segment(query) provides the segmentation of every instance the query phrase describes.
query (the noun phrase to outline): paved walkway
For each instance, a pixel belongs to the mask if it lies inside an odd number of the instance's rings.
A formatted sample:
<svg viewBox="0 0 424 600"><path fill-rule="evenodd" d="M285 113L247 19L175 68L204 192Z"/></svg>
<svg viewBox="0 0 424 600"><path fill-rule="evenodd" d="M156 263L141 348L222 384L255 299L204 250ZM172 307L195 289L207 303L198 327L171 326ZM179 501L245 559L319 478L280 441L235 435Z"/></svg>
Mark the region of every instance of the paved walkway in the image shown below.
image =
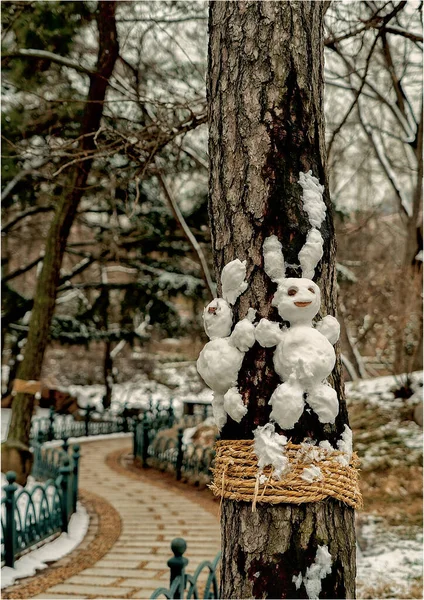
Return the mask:
<svg viewBox="0 0 424 600"><path fill-rule="evenodd" d="M159 586L169 587L169 570L166 564L171 555L170 542L175 537L184 537L187 542L186 555L190 562L188 572L193 573L200 561L213 559L220 548L219 521L208 511L174 489L139 480L114 471L105 462L107 455L122 448L129 448L130 439L121 438L82 444L80 487L105 498L120 514L122 526L121 535L109 551L95 565L81 571L76 575L34 597L40 599L128 598L146 599Z"/></svg>

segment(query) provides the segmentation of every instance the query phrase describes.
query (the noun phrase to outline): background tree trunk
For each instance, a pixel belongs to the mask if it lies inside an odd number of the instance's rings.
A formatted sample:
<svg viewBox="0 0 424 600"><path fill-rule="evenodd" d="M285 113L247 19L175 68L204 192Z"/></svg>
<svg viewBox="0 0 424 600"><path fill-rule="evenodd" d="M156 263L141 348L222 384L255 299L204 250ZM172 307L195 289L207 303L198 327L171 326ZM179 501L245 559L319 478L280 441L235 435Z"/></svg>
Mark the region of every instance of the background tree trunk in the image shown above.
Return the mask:
<svg viewBox="0 0 424 600"><path fill-rule="evenodd" d="M311 170L325 187L326 217L320 230L324 239L324 257L316 271L315 279L322 291L322 315L336 313L335 242L332 215L324 164L323 69L323 15L326 3L318 2L210 2L210 32L208 89L210 133L209 150L211 164L209 213L211 225L214 262L218 280L223 267L233 259L247 260L247 279L250 286L234 307L234 323L244 317L250 305L257 310L257 317L281 321L271 303L276 287L264 273L262 248L265 237L276 234L282 244L285 260L291 265L298 264L298 254L311 227L302 206L298 172ZM221 517L223 550L221 598L307 598L304 584L296 591L292 579L314 562L317 546L327 544L333 560L332 572L322 582L321 598L353 598L355 594L355 553L354 510L333 500L301 505L258 505L254 514L250 504L223 500ZM245 357L237 382L249 411L239 424L229 419L222 432L222 439L253 439L253 429L268 422L271 408L267 402L280 380L273 368L273 349L263 349L256 343ZM295 444L309 437L318 441L326 439L335 445L347 422L339 349L332 380L340 399L340 411L334 425L321 425L314 413L305 412L289 435ZM299 270L289 268L287 276L300 276Z"/></svg>
<svg viewBox="0 0 424 600"><path fill-rule="evenodd" d="M36 380L40 378L44 355L48 341L50 325L54 311L57 289L64 252L71 227L75 217L77 208L84 191L92 162L92 158L76 164L70 194L61 198L48 232L42 270L38 278L36 288L24 358L19 367L17 377L24 380ZM103 104L109 79L112 73L119 51L115 17L116 1L99 1L97 15L97 22L99 34L99 49L96 75L90 76L90 86L80 131L80 151L83 156L95 149L94 133L98 130L103 112ZM20 465L16 447L27 455L34 399L32 395L19 393L14 399L12 406L12 416L7 441L3 448L2 457L2 470L13 468L18 474L18 483L26 482L28 462Z"/></svg>

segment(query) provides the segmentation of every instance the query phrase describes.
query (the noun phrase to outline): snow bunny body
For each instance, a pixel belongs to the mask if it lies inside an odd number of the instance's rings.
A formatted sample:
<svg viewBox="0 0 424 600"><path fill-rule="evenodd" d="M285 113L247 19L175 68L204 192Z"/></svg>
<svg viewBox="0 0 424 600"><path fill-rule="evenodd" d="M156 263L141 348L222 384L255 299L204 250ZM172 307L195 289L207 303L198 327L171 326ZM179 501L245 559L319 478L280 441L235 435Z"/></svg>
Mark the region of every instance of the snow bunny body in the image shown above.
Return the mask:
<svg viewBox="0 0 424 600"><path fill-rule="evenodd" d="M278 287L272 302L282 319L290 324L289 328L281 328L279 323L263 319L258 324L255 332L256 340L264 347L276 347L273 358L275 371L283 381L275 390L269 401L272 406L270 418L277 422L282 429L292 429L301 416L305 407L305 398L322 423L333 423L339 409L337 394L326 381L335 366L335 352L333 346L339 338L340 328L336 319L328 315L314 327L312 321L319 311L321 302L320 289L312 280L315 268L322 256L323 241L318 229L325 216L325 205L322 199L323 188L310 172L300 174L300 183L303 188L304 206L312 226L305 244L299 254L299 260L304 278L285 278L285 264L281 245L276 236L271 236L266 239L263 247L265 271Z"/></svg>
<svg viewBox="0 0 424 600"><path fill-rule="evenodd" d="M237 388L238 373L242 364L245 352L251 348L255 342L255 336L253 322L256 313L253 309L249 309L247 317L236 324L231 333L233 317L230 305L234 303L238 297L248 287L245 281L246 271L246 264L237 259L224 266L221 278L224 299L216 297L205 309L203 315L205 331L211 341L206 344L199 356L197 363L197 370L205 382L214 391L214 396L212 404L214 416L217 425L220 431L227 421L227 414L238 423L246 413L247 409Z"/></svg>

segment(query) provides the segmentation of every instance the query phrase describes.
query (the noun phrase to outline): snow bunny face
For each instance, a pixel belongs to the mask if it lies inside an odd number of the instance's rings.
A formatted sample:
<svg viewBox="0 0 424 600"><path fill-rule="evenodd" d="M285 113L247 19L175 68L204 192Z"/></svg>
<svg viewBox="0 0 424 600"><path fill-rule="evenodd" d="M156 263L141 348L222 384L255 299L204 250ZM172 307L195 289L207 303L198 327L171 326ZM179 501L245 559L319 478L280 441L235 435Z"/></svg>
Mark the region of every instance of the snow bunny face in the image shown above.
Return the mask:
<svg viewBox="0 0 424 600"><path fill-rule="evenodd" d="M203 319L205 331L209 338L212 340L216 338L224 338L230 335L232 322L232 311L228 303L223 298L216 298L208 304L204 310L203 315Z"/></svg>
<svg viewBox="0 0 424 600"><path fill-rule="evenodd" d="M271 304L277 307L278 312L282 319L291 323L311 321L318 312L320 308L321 301L319 288L312 280L304 278L289 278L279 281L277 291Z"/></svg>

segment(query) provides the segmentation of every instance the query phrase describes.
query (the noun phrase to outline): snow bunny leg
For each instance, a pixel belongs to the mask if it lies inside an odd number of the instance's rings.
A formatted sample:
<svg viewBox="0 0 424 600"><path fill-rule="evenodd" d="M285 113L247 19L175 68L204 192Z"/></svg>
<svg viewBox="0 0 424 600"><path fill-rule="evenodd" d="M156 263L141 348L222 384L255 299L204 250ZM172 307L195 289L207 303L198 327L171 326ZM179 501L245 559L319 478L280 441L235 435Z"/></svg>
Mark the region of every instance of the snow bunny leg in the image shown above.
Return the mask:
<svg viewBox="0 0 424 600"><path fill-rule="evenodd" d="M228 390L224 396L223 406L226 412L234 421L239 422L245 416L247 412L247 408L244 404L241 395L236 387L233 387Z"/></svg>
<svg viewBox="0 0 424 600"><path fill-rule="evenodd" d="M269 403L273 408L269 418L276 421L283 430L292 429L302 415L304 409L303 390L296 382L289 381L282 384L278 385L271 397Z"/></svg>
<svg viewBox="0 0 424 600"><path fill-rule="evenodd" d="M339 411L339 404L336 391L326 383L321 383L308 390L307 402L317 415L321 423L334 423L336 417Z"/></svg>

